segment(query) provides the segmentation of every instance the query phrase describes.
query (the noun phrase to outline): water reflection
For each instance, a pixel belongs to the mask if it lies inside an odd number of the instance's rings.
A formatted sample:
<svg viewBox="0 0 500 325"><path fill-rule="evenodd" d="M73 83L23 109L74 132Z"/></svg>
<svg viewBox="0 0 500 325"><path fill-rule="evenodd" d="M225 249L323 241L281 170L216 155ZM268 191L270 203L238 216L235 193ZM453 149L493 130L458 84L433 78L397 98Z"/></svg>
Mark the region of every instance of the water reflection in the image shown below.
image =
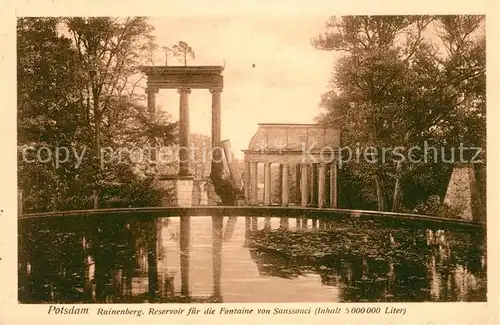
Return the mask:
<svg viewBox="0 0 500 325"><path fill-rule="evenodd" d="M300 217L296 219L248 217L189 217L155 218L145 215L140 218L107 216L21 221L19 228L19 299L22 303L79 302L114 303L167 302L230 302L369 301L486 301L486 263L483 237L449 232L394 228L351 221L335 222Z"/></svg>

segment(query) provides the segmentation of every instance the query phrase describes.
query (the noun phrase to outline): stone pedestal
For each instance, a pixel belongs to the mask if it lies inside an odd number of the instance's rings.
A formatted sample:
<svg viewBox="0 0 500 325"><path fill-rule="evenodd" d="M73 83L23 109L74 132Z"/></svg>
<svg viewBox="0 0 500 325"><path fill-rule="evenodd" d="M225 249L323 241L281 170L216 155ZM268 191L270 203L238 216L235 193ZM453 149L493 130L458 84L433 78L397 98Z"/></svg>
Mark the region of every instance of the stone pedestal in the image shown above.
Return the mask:
<svg viewBox="0 0 500 325"><path fill-rule="evenodd" d="M203 181L199 181L200 198L199 205L208 205L208 192L206 188L207 182L202 180Z"/></svg>
<svg viewBox="0 0 500 325"><path fill-rule="evenodd" d="M211 181L207 181L205 187L206 187L207 199L207 205L212 206L219 205L221 201L221 200L217 194L216 194L214 185L213 184Z"/></svg>
<svg viewBox="0 0 500 325"><path fill-rule="evenodd" d="M193 206L193 201L194 181L192 177L188 176L167 176L160 179L165 189L169 190L171 195L169 199L165 200L163 206L189 207Z"/></svg>

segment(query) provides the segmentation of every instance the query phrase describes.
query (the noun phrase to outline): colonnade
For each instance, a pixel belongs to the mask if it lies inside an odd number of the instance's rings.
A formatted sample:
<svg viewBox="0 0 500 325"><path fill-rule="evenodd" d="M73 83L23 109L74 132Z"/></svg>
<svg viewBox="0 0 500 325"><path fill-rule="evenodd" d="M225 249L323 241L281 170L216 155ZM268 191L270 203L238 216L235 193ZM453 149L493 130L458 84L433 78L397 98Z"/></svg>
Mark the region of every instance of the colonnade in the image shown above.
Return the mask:
<svg viewBox="0 0 500 325"><path fill-rule="evenodd" d="M322 163L302 163L296 164L282 163L278 163L280 168L281 200L280 204L285 207L293 203L302 207L313 206L324 209L327 205L331 208L337 208L337 166L336 162L330 163ZM247 161L245 164L244 180L245 200L247 205L260 205L261 203L265 206L271 205L272 182L271 167L272 163L268 162L264 162L264 195L263 202L260 201L258 193L258 164L261 162L255 161ZM290 182L289 175L290 168L295 168L295 202L290 202Z"/></svg>

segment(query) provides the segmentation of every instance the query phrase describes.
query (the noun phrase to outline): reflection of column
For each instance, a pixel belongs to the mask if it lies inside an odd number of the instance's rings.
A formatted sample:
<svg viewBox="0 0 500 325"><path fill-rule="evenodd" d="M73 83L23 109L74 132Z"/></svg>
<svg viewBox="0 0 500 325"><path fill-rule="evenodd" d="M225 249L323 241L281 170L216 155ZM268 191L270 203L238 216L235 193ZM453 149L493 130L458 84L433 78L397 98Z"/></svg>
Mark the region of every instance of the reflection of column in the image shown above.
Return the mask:
<svg viewBox="0 0 500 325"><path fill-rule="evenodd" d="M317 228L317 226L318 220L316 219L312 219L312 228Z"/></svg>
<svg viewBox="0 0 500 325"><path fill-rule="evenodd" d="M251 203L254 205L258 205L258 168L257 162L251 162L251 196L252 198Z"/></svg>
<svg viewBox="0 0 500 325"><path fill-rule="evenodd" d="M268 207L271 203L271 176L270 163L265 163L264 166L264 205Z"/></svg>
<svg viewBox="0 0 500 325"><path fill-rule="evenodd" d="M189 252L190 230L190 215L180 215L180 256L181 278L181 295L188 296L189 294Z"/></svg>
<svg viewBox="0 0 500 325"><path fill-rule="evenodd" d="M189 126L189 109L188 96L191 92L191 89L187 88L178 89L180 96L180 102L179 125L179 157L180 161L179 166L179 176L185 176L189 175L189 155L188 148Z"/></svg>
<svg viewBox="0 0 500 325"><path fill-rule="evenodd" d="M307 229L308 227L308 220L306 216L302 216L302 227L303 229Z"/></svg>
<svg viewBox="0 0 500 325"><path fill-rule="evenodd" d="M280 218L280 228L284 229L288 229L289 227L289 222L287 217L284 217Z"/></svg>
<svg viewBox="0 0 500 325"><path fill-rule="evenodd" d="M152 219L147 222L148 235L149 233L147 240L147 252L148 274L148 282L149 296L152 298L156 298L158 291L158 257L157 234L157 225L156 220Z"/></svg>
<svg viewBox="0 0 500 325"><path fill-rule="evenodd" d="M436 269L436 259L435 255L433 255L428 263L429 282L431 283L429 284L430 290L430 295L433 299L434 300L439 300L440 296L441 284L441 278Z"/></svg>
<svg viewBox="0 0 500 325"><path fill-rule="evenodd" d="M318 176L318 208L323 208L325 199L324 197L325 195L325 181L326 167L324 163L320 163L319 165Z"/></svg>
<svg viewBox="0 0 500 325"><path fill-rule="evenodd" d="M245 240L244 241L243 247L248 247L248 240L250 236L251 230L251 217L245 217L245 229L244 236Z"/></svg>
<svg viewBox="0 0 500 325"><path fill-rule="evenodd" d="M333 162L331 166L330 181L330 207L333 208L337 208L337 165L336 161L334 162Z"/></svg>
<svg viewBox="0 0 500 325"><path fill-rule="evenodd" d="M229 217L227 221L226 228L225 233L224 231L223 239L224 241L228 241L231 240L235 230L235 227L238 217Z"/></svg>
<svg viewBox="0 0 500 325"><path fill-rule="evenodd" d="M212 216L212 238L213 236L212 245L213 271L214 297L221 297L221 274L222 260L221 256L222 244L223 220L223 216Z"/></svg>
<svg viewBox="0 0 500 325"><path fill-rule="evenodd" d="M251 218L249 217L245 217L245 239L247 239L251 230Z"/></svg>
<svg viewBox="0 0 500 325"><path fill-rule="evenodd" d="M264 224L264 228L267 229L271 229L271 218L269 217L265 217Z"/></svg>
<svg viewBox="0 0 500 325"><path fill-rule="evenodd" d="M307 174L308 169L308 165L306 164L302 164L301 167L301 194L301 205L302 207L306 207L308 202L308 172Z"/></svg>
<svg viewBox="0 0 500 325"><path fill-rule="evenodd" d="M257 229L258 231L258 218L256 217L252 217L251 220L251 226L252 230L256 231Z"/></svg>
<svg viewBox="0 0 500 325"><path fill-rule="evenodd" d="M289 189L288 170L289 165L285 163L281 165L282 169L282 184L281 188L282 192L282 206L288 206L289 202Z"/></svg>
<svg viewBox="0 0 500 325"><path fill-rule="evenodd" d="M246 205L250 205L251 199L250 194L250 190L251 170L251 163L249 162L245 162L244 179L244 185L245 203Z"/></svg>

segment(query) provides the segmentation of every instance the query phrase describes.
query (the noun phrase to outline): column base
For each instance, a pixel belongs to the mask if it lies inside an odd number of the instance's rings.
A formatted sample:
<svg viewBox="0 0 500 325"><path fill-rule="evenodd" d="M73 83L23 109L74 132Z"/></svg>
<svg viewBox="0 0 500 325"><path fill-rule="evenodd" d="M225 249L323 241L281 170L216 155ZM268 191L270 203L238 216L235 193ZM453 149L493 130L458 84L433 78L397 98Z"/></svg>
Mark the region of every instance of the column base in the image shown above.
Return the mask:
<svg viewBox="0 0 500 325"><path fill-rule="evenodd" d="M194 181L193 194L193 205L196 206L207 206L208 204L208 190L207 181L205 180L196 180Z"/></svg>
<svg viewBox="0 0 500 325"><path fill-rule="evenodd" d="M163 205L164 206L189 207L193 206L193 202L194 180L192 176L164 176L159 179L164 188L170 192L169 197L164 200Z"/></svg>

